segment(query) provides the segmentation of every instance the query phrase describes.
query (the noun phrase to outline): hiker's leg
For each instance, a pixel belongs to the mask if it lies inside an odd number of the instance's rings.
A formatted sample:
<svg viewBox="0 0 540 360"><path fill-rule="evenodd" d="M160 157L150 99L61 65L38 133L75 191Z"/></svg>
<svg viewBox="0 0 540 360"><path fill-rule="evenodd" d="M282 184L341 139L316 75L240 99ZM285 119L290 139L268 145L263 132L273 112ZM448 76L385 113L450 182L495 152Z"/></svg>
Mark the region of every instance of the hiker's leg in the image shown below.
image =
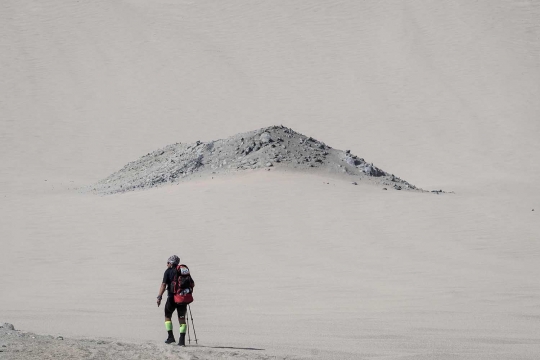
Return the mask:
<svg viewBox="0 0 540 360"><path fill-rule="evenodd" d="M185 338L187 326L186 323L186 315L187 305L183 304L179 304L177 307L177 311L180 327L180 334L178 346L185 346Z"/></svg>
<svg viewBox="0 0 540 360"><path fill-rule="evenodd" d="M165 305L165 327L168 333L168 337L166 341L164 342L168 343L172 343L176 341L175 340L173 333L173 328L171 319L172 317L172 313L174 312L175 308L174 303L171 303L171 301L168 297L166 304Z"/></svg>

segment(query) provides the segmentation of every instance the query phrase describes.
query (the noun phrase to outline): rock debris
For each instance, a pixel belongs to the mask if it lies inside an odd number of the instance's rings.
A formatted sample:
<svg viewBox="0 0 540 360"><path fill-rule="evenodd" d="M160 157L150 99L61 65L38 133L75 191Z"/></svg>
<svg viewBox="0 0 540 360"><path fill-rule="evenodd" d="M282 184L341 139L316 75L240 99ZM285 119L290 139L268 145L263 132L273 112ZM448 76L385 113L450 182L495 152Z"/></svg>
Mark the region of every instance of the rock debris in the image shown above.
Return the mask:
<svg viewBox="0 0 540 360"><path fill-rule="evenodd" d="M277 168L314 172L340 176L352 180L371 179L373 184L391 186L397 190L423 191L406 181L386 172L352 153L348 150L344 151L332 148L323 142L296 132L284 126L273 126L235 135L225 139L206 142L198 141L190 144L176 143L147 154L139 159L129 163L121 169L87 189L98 194L111 194L156 187L161 185L178 183L195 175L200 176L234 172L245 170Z"/></svg>

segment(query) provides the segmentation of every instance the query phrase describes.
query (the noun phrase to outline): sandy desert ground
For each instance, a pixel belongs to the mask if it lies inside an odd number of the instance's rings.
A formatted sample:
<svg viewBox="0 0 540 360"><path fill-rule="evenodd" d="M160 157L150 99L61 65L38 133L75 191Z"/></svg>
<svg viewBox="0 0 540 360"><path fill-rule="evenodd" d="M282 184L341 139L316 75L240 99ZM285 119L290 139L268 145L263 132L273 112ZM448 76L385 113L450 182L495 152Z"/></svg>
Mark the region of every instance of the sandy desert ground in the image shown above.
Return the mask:
<svg viewBox="0 0 540 360"><path fill-rule="evenodd" d="M0 5L0 240L0 322L13 323L18 331L0 329L1 359L81 358L88 359L168 358L325 359L538 359L540 355L540 100L540 3L531 0L425 1L238 1L100 0L83 2L63 0L4 0ZM170 144L222 139L255 129L281 124L363 158L423 189L442 189L456 192L444 195L389 190L314 173L279 170L250 169L226 176L194 178L181 184L106 196L80 191L146 154ZM163 309L156 307L155 300L168 256L176 252L190 267L197 284L192 308L200 347L179 348L164 345Z"/></svg>

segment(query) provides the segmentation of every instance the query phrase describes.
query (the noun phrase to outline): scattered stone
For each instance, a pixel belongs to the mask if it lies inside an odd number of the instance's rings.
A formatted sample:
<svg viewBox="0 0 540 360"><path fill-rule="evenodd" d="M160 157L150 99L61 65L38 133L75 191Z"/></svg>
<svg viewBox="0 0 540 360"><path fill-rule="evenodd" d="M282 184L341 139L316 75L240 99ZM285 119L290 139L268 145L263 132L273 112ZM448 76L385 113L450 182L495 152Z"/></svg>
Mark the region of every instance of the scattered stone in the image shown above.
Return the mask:
<svg viewBox="0 0 540 360"><path fill-rule="evenodd" d="M353 166L357 165L355 163L355 160L351 157L346 157L345 160L347 163L348 164Z"/></svg>
<svg viewBox="0 0 540 360"><path fill-rule="evenodd" d="M263 143L267 143L271 142L271 135L267 132L263 132L260 137L260 141Z"/></svg>
<svg viewBox="0 0 540 360"><path fill-rule="evenodd" d="M396 184L395 186L394 184L394 189L398 190L402 190L402 187Z"/></svg>
<svg viewBox="0 0 540 360"><path fill-rule="evenodd" d="M386 186L385 188L382 188L382 190L387 190Z"/></svg>
<svg viewBox="0 0 540 360"><path fill-rule="evenodd" d="M59 340L63 340L65 339L61 336L59 336L55 339Z"/></svg>
<svg viewBox="0 0 540 360"><path fill-rule="evenodd" d="M358 185L358 183L356 182L352 182L353 185Z"/></svg>
<svg viewBox="0 0 540 360"><path fill-rule="evenodd" d="M266 167L271 167L274 165L270 162L268 162L267 164L266 162Z"/></svg>

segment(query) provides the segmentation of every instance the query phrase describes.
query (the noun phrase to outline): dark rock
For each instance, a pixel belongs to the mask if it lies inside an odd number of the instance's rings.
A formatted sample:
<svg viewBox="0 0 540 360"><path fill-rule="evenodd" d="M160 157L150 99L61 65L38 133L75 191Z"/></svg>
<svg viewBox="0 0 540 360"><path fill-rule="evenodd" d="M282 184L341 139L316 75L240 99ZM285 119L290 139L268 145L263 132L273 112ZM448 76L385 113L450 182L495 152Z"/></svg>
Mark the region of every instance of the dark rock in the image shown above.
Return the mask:
<svg viewBox="0 0 540 360"><path fill-rule="evenodd" d="M387 188L382 188L382 190L387 190Z"/></svg>
<svg viewBox="0 0 540 360"><path fill-rule="evenodd" d="M372 164L368 165L366 165L363 170L365 174L376 177L385 176L386 174L385 172L380 169L376 167Z"/></svg>
<svg viewBox="0 0 540 360"><path fill-rule="evenodd" d="M372 166L370 165L366 165L368 166L365 166L363 170L365 174L370 175L371 175L372 170Z"/></svg>
<svg viewBox="0 0 540 360"><path fill-rule="evenodd" d="M396 184L395 186L394 184L394 189L398 190L402 190L402 187Z"/></svg>
<svg viewBox="0 0 540 360"><path fill-rule="evenodd" d="M358 185L357 182L353 182L352 184L354 185Z"/></svg>
<svg viewBox="0 0 540 360"><path fill-rule="evenodd" d="M0 328L3 328L9 330L15 330L14 325L10 323L2 323L4 324L0 325Z"/></svg>

